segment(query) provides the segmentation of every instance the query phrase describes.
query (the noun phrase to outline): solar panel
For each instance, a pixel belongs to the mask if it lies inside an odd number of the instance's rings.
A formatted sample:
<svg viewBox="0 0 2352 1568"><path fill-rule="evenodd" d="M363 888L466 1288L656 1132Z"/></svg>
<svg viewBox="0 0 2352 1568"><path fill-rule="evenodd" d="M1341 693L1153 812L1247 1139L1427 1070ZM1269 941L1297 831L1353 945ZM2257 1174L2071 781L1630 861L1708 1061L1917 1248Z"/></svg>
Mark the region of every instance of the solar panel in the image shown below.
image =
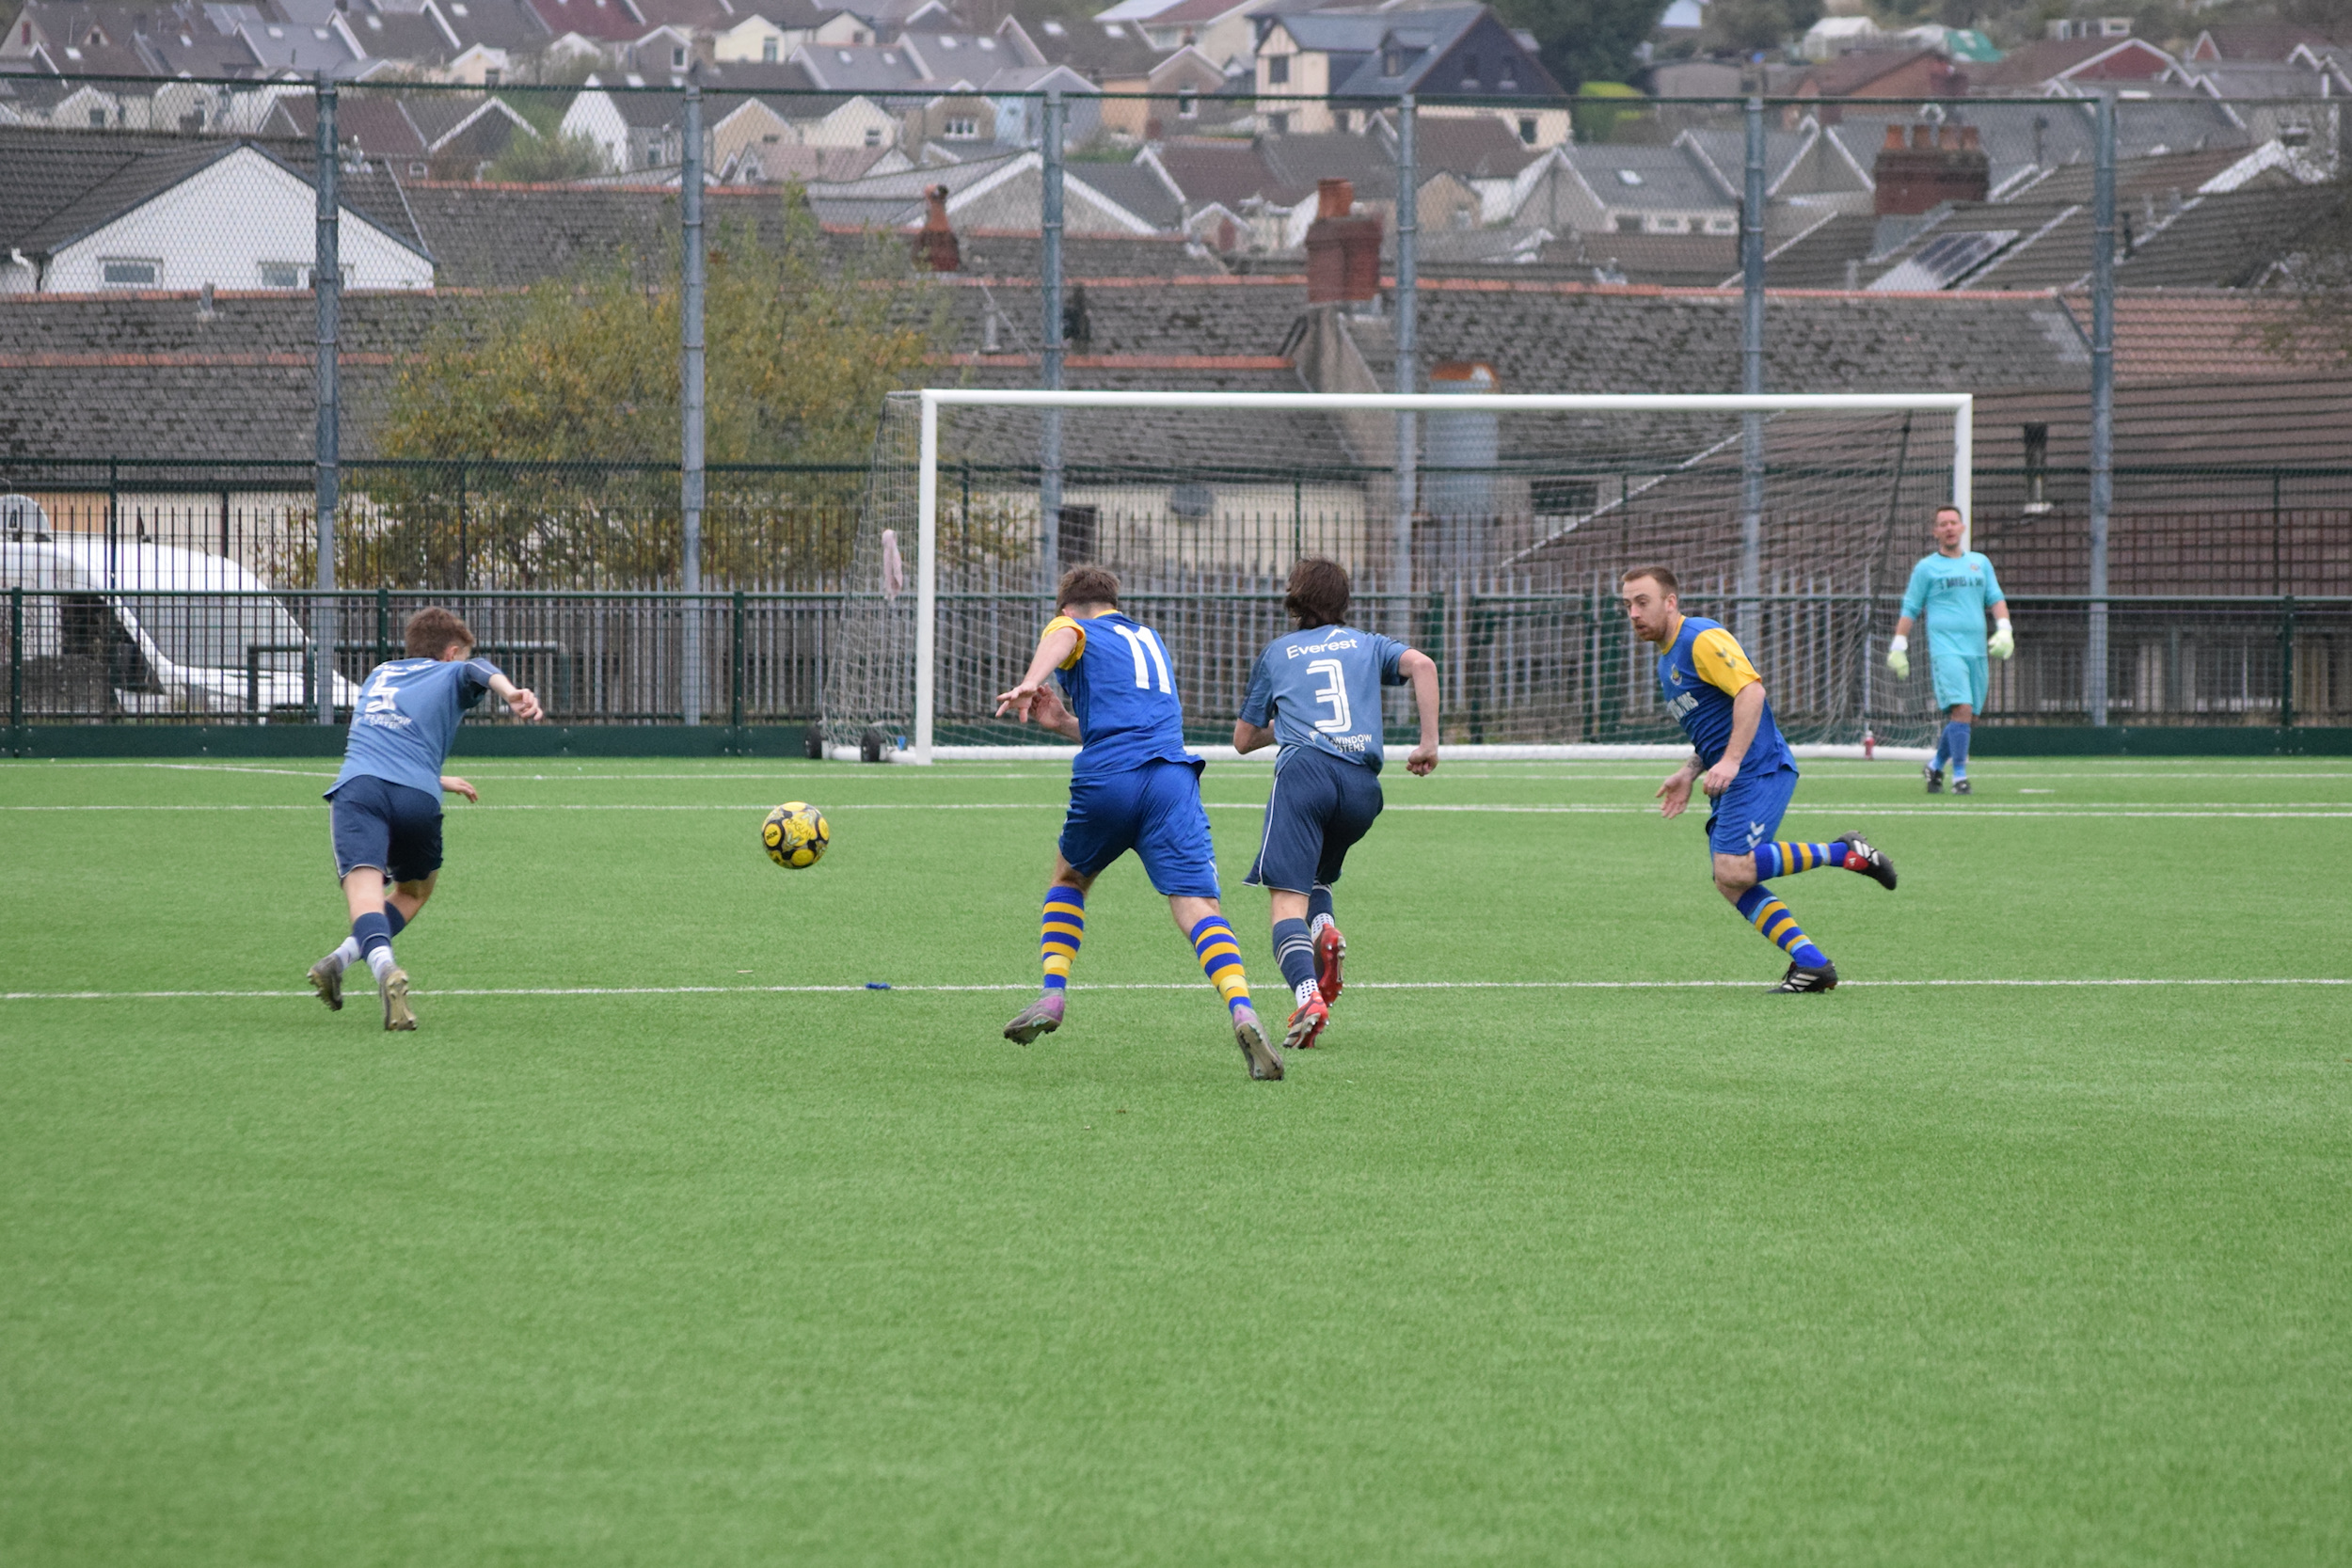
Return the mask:
<svg viewBox="0 0 2352 1568"><path fill-rule="evenodd" d="M1996 230L1939 235L1913 255L1869 284L1868 292L1930 292L1947 289L1985 263L2018 236L2019 230Z"/></svg>

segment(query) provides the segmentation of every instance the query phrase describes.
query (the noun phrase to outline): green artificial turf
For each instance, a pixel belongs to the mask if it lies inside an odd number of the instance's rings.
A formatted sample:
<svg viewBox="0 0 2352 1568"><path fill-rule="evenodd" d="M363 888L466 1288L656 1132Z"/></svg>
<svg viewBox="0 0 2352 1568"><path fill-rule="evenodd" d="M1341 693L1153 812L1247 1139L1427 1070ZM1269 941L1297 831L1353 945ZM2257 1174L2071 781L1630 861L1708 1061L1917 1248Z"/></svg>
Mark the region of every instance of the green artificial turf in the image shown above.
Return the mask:
<svg viewBox="0 0 2352 1568"><path fill-rule="evenodd" d="M1784 837L1867 827L1902 869L1896 895L1835 870L1775 884L1851 982L1824 998L1761 995L1782 960L1711 893L1696 820L1662 824L1641 809L1664 764L1450 765L1427 782L1391 773L1391 805L1340 887L1351 983L1327 1040L1277 1085L1248 1083L1215 998L1131 860L1097 886L1066 1029L1025 1049L997 1037L1023 994L1035 976L1037 909L1062 781L1051 766L481 762L482 807L452 801L442 892L401 943L422 1028L387 1037L365 990L335 1016L300 992L303 969L342 934L316 765L0 764L0 1563L2343 1563L2352 1550L2352 986L1877 986L1889 980L2345 980L2352 765L2024 759L1981 764L1974 799L1927 800L1905 765L1812 764ZM1282 1012L1260 894L1242 887L1267 771L1220 764L1206 778L1234 924L1268 1012ZM790 797L825 806L835 845L815 870L779 872L756 849L760 815ZM1740 981L1737 987L1422 985L1558 981Z"/></svg>

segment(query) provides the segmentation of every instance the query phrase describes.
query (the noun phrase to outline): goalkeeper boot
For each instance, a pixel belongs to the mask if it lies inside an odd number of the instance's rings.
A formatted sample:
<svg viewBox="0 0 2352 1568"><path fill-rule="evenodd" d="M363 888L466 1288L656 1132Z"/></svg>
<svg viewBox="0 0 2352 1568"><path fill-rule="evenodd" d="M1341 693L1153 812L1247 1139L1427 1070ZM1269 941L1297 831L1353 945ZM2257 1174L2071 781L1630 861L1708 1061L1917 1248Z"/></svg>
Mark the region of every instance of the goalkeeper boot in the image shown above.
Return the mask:
<svg viewBox="0 0 2352 1568"><path fill-rule="evenodd" d="M1958 796L1967 796L1973 793L1970 781L1964 776L1960 776L1953 781L1951 792Z"/></svg>
<svg viewBox="0 0 2352 1568"><path fill-rule="evenodd" d="M1044 992L1006 1025L1003 1031L1004 1037L1025 1046L1039 1036L1056 1031L1064 1021L1065 996L1060 990Z"/></svg>
<svg viewBox="0 0 2352 1568"><path fill-rule="evenodd" d="M1923 765L1923 775L1926 785L1926 793L1932 795L1940 794L1943 790L1944 781L1942 769L1931 764Z"/></svg>
<svg viewBox="0 0 2352 1568"><path fill-rule="evenodd" d="M1869 877L1888 891L1893 891L1897 885L1897 874L1890 860L1875 847L1859 832L1849 832L1838 835L1836 841L1848 846L1845 866Z"/></svg>
<svg viewBox="0 0 2352 1568"><path fill-rule="evenodd" d="M1232 1008L1232 1014L1234 1036L1245 1058L1250 1079L1262 1081L1279 1081L1284 1077L1283 1062L1279 1050L1268 1038L1254 1010L1246 1005Z"/></svg>
<svg viewBox="0 0 2352 1568"><path fill-rule="evenodd" d="M1327 1004L1318 995L1296 1008L1288 1020L1282 1047L1285 1051L1309 1049L1314 1046L1328 1021L1329 1013Z"/></svg>
<svg viewBox="0 0 2352 1568"><path fill-rule="evenodd" d="M1783 979L1775 986L1768 989L1770 993L1799 993L1824 992L1835 990L1839 977L1833 962L1817 969L1808 969L1792 962Z"/></svg>
<svg viewBox="0 0 2352 1568"><path fill-rule="evenodd" d="M332 1010L341 1010L342 1006L342 983L343 966L335 954L331 954L312 965L309 971L308 977L320 1000Z"/></svg>
<svg viewBox="0 0 2352 1568"><path fill-rule="evenodd" d="M1317 988L1326 1008L1335 1002L1343 988L1342 964L1346 949L1344 938L1334 922L1327 921L1315 938L1314 948Z"/></svg>
<svg viewBox="0 0 2352 1568"><path fill-rule="evenodd" d="M405 971L395 966L387 970L379 981L379 989L384 1009L384 1027L389 1032L415 1031L418 1022L407 1002L409 982Z"/></svg>

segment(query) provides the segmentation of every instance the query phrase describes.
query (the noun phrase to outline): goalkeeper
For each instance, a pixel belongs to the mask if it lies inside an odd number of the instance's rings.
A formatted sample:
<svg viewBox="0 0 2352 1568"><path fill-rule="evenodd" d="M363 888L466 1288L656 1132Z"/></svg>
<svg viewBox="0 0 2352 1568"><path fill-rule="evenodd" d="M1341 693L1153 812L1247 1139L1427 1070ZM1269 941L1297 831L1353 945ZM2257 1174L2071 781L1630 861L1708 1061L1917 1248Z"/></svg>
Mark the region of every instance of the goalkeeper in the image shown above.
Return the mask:
<svg viewBox="0 0 2352 1568"><path fill-rule="evenodd" d="M1951 763L1953 794L1970 795L1967 759L1973 719L1984 704L1989 681L1988 655L2007 660L2014 652L2014 641L2006 601L1989 559L1963 547L1967 526L1958 506L1939 507L1932 527L1937 549L1914 566L1886 659L1897 678L1910 677L1909 638L1924 610L1928 623L1934 701L1947 717L1932 757L1923 769L1928 794L1942 793L1946 760ZM1987 611L1995 619L1995 628L1989 640L1984 629Z"/></svg>

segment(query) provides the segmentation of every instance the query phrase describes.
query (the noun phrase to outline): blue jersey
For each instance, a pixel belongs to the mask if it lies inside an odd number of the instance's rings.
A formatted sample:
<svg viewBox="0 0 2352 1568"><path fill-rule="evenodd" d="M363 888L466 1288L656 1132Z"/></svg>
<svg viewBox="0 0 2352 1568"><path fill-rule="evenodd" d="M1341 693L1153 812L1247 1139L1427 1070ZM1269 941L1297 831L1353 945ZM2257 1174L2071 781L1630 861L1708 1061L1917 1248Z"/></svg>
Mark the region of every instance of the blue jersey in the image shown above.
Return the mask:
<svg viewBox="0 0 2352 1568"><path fill-rule="evenodd" d="M1705 767L1711 768L1722 758L1733 731L1735 696L1760 679L1733 635L1718 622L1686 615L1670 645L1659 657L1657 668L1661 694L1668 711L1686 732ZM1756 732L1741 761L1738 776L1747 778L1795 766L1767 702L1762 711Z"/></svg>
<svg viewBox="0 0 2352 1568"><path fill-rule="evenodd" d="M476 658L455 661L406 657L379 665L370 673L359 691L346 746L346 756L329 795L354 776L372 776L425 792L439 800L441 769L464 712L478 704L499 672L489 661Z"/></svg>
<svg viewBox="0 0 2352 1568"><path fill-rule="evenodd" d="M1289 633L1271 642L1255 662L1240 719L1261 728L1270 723L1283 751L1302 746L1379 771L1383 761L1380 686L1404 684L1400 664L1406 643L1343 625Z"/></svg>
<svg viewBox="0 0 2352 1568"><path fill-rule="evenodd" d="M1200 766L1200 760L1184 750L1182 708L1168 656L1156 632L1118 611L1084 620L1057 614L1043 630L1047 634L1066 626L1078 632L1078 643L1059 667L1058 681L1081 729L1081 750L1072 768L1073 780L1132 770L1156 759Z"/></svg>
<svg viewBox="0 0 2352 1568"><path fill-rule="evenodd" d="M1987 643L1986 615L1992 606L2005 599L1988 558L1972 550L1955 558L1932 553L1914 566L1899 612L1916 620L1924 610L1931 648L1936 653L1983 658Z"/></svg>

